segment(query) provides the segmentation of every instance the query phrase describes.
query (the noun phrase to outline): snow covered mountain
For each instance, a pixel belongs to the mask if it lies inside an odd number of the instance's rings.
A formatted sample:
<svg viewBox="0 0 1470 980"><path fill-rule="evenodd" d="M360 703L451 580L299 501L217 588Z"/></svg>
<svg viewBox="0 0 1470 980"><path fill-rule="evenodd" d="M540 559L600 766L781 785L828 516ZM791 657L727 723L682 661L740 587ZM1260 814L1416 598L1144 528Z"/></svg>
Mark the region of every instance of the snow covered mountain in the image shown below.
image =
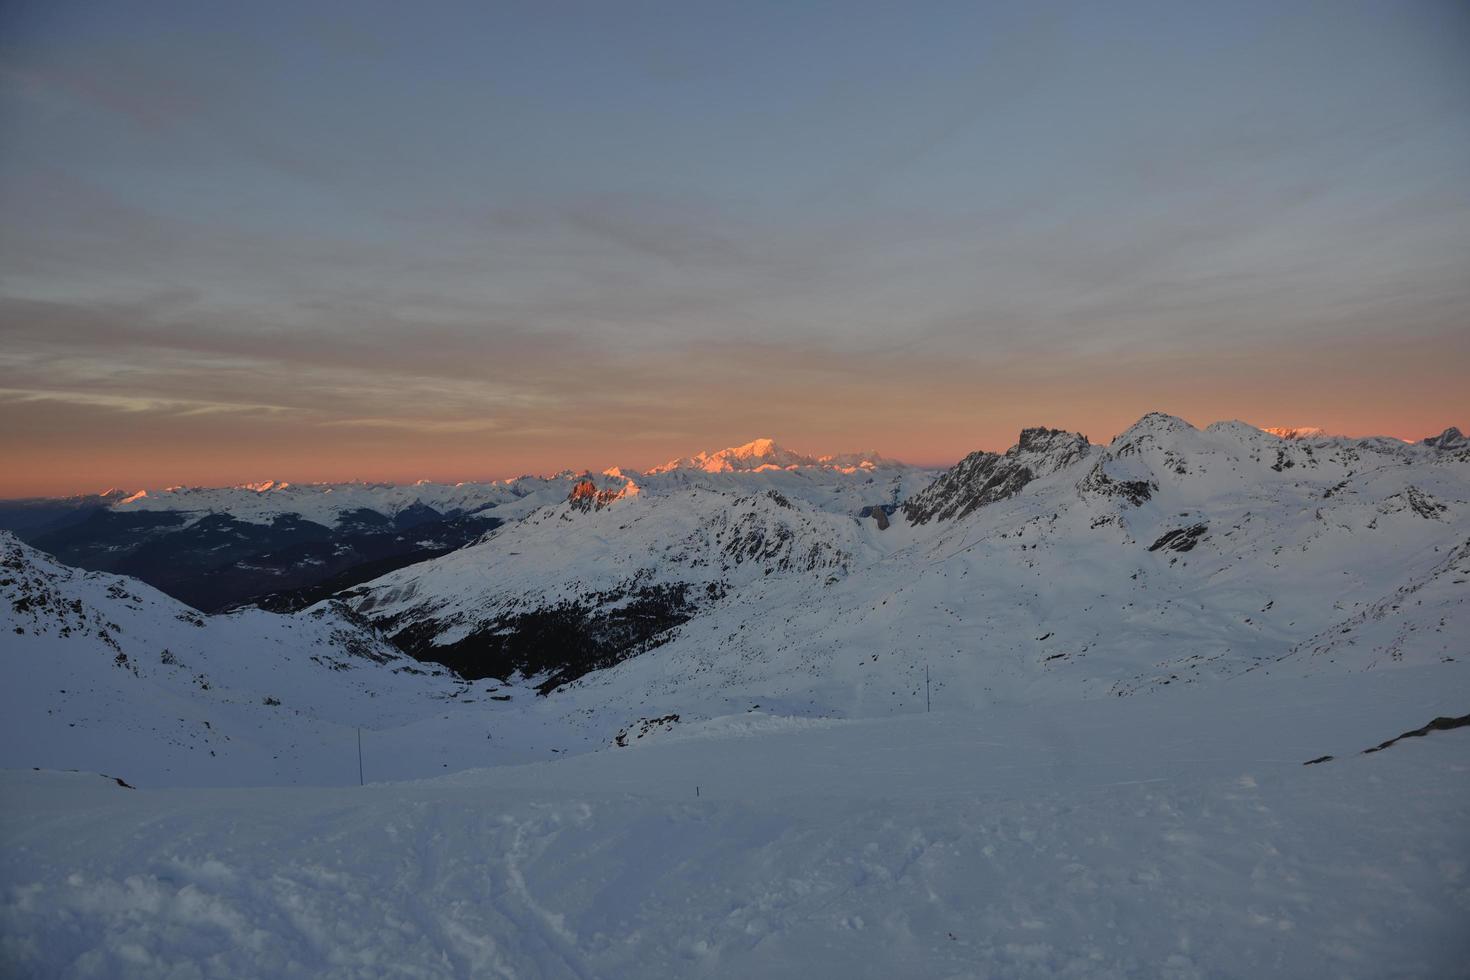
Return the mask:
<svg viewBox="0 0 1470 980"><path fill-rule="evenodd" d="M452 665L467 677L538 675L547 689L661 643L667 632L734 590L766 576L809 578L819 582L847 575L859 557L874 549L873 531L852 517L794 502L773 488L743 493L701 486L644 487L637 495L597 490L590 481L575 488L564 503L541 510L444 559L392 574L344 594L352 605L392 635L396 643L420 657Z"/></svg>
<svg viewBox="0 0 1470 980"><path fill-rule="evenodd" d="M815 458L789 453L768 439L693 457L631 477L620 469L580 480L561 502L541 509L431 567L405 569L343 594L406 650L474 677L536 676L543 690L550 690L591 670L605 667L665 641L669 631L748 583L769 576L835 580L884 551L875 524L862 515L888 513L934 474L870 454Z"/></svg>
<svg viewBox="0 0 1470 980"><path fill-rule="evenodd" d="M1033 480L1053 473L1088 455L1092 447L1085 436L1052 429L1032 428L1021 432L1017 445L1003 454L984 452L972 453L921 492L905 501L903 508L904 516L913 524L924 524L932 520L949 520L966 516L979 507L1014 496Z"/></svg>
<svg viewBox="0 0 1470 980"><path fill-rule="evenodd" d="M0 776L3 895L0 967L17 974L190 975L205 958L217 975L371 975L387 961L424 976L1182 975L1446 975L1462 960L1464 818L1470 688L1470 448L1454 429L1419 443L1319 436L1286 440L1235 421L1198 428L1156 413L1102 446L1062 430L1028 429L1006 453L977 453L910 491L914 473L810 467L569 477L554 497L460 550L382 576L300 612L203 615L130 578L70 569L9 535L0 535ZM357 787L359 737L369 784Z"/></svg>
<svg viewBox="0 0 1470 980"><path fill-rule="evenodd" d="M565 499L571 488L592 475L566 471L547 477L528 476L498 483L296 484L268 481L227 488L182 487L64 499L0 502L0 526L74 566L135 576L202 610L210 612L245 604L290 611L400 567L445 554L476 541L493 528ZM767 439L698 457L708 466L670 464L645 474L613 468L596 478L615 490L699 486L749 493L751 478L762 478L761 486L833 511L855 511L869 505L889 507L930 480L933 472L862 453L810 458L782 450Z"/></svg>
<svg viewBox="0 0 1470 980"><path fill-rule="evenodd" d="M97 769L157 780L213 783L289 782L314 768L313 757L346 747L355 725L405 718L432 711L459 686L446 671L418 664L387 644L340 606L325 605L309 613L283 616L252 610L225 616L205 616L133 579L69 568L0 531L0 620L5 674L6 758L41 766L71 767L85 755Z"/></svg>
<svg viewBox="0 0 1470 980"><path fill-rule="evenodd" d="M240 521L267 525L285 514L328 526L348 521L365 511L392 519L411 511L427 508L445 515L474 513L501 507L514 514L533 507L548 492L558 496L576 475L568 471L549 477L526 476L506 481L446 484L424 481L408 484L363 483L303 484L268 481L223 488L172 487L154 491L139 491L113 504L112 511L121 514L160 512L183 514L191 521L210 515L226 515Z"/></svg>
<svg viewBox="0 0 1470 980"><path fill-rule="evenodd" d="M546 692L599 668L626 661L614 671L589 675L578 684L636 693L625 712L712 714L741 699L805 713L857 714L913 710L924 659L938 675L949 703L1127 694L1261 670L1359 670L1405 662L1436 663L1466 656L1462 639L1470 630L1462 579L1470 524L1470 467L1464 451L1383 439L1282 439L1242 423L1219 423L1199 431L1176 417L1148 415L1104 448L1059 430L1028 429L1006 454L974 453L893 510L828 510L795 496L640 483L638 494L581 495L498 529L472 547L366 584L343 597L415 655L481 677L533 676Z"/></svg>
<svg viewBox="0 0 1470 980"><path fill-rule="evenodd" d="M1470 440L1465 437L1457 427L1449 427L1437 436L1424 437L1421 443L1440 451L1462 453L1470 449Z"/></svg>
<svg viewBox="0 0 1470 980"><path fill-rule="evenodd" d="M1061 429L1027 429L1006 453L976 452L938 476L898 464L768 466L755 460L791 458L767 440L701 458L746 461L745 470L673 465L643 474L559 475L509 502L527 511L463 547L346 588L337 597L404 652L470 679L529 685L590 718L576 736L597 744L639 717L715 717L737 704L760 704L797 715L855 716L913 710L924 665L948 704L1138 693L1263 670L1359 670L1408 662L1439 663L1465 657L1464 562L1470 539L1470 449L1455 430L1413 445L1390 439L1281 438L1236 421L1197 429L1177 418L1153 413L1103 447Z"/></svg>
<svg viewBox="0 0 1470 980"><path fill-rule="evenodd" d="M26 502L24 507L0 508L0 520L29 542L75 566L133 575L202 610L215 611L245 602L292 609L400 566L446 553L475 540L495 526L563 496L576 478L569 473L547 478L529 477L498 484L331 484L295 485L267 482L240 487L205 489L180 487L76 501Z"/></svg>
<svg viewBox="0 0 1470 980"><path fill-rule="evenodd" d="M785 449L769 438L761 438L739 446L677 459L651 469L650 475L682 470L693 470L708 473L751 472L808 468L848 471L898 467L904 465L873 452L857 452L819 456L804 455Z"/></svg>
<svg viewBox="0 0 1470 980"><path fill-rule="evenodd" d="M1320 427L1262 427L1262 431L1283 439L1311 439L1323 437L1327 435L1326 431Z"/></svg>

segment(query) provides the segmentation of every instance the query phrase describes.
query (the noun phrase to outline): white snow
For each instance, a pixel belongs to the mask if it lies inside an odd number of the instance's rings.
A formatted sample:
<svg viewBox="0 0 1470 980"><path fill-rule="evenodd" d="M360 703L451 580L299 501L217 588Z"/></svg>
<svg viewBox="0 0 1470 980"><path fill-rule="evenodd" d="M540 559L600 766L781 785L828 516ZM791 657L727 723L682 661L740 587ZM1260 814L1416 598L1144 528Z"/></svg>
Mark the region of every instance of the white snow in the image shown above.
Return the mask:
<svg viewBox="0 0 1470 980"><path fill-rule="evenodd" d="M1096 700L1053 711L948 712L678 740L527 766L465 772L431 781L333 789L127 790L94 775L15 772L4 775L2 957L10 974L94 976L469 977L1317 976L1450 976L1464 966L1470 905L1470 731L1435 733L1365 757L1360 748L1464 704L1464 677L1430 667L1279 683L1257 678L1162 699ZM1331 752L1338 760L1304 768L1304 759Z"/></svg>
<svg viewBox="0 0 1470 980"><path fill-rule="evenodd" d="M1286 427L1263 427L1262 431L1283 439L1313 439L1323 437L1327 435L1326 431L1321 427L1307 426L1290 426Z"/></svg>
<svg viewBox="0 0 1470 980"><path fill-rule="evenodd" d="M524 477L502 482L441 484L422 481L410 484L354 483L322 484L299 484L268 481L221 488L170 487L161 490L139 491L112 505L112 510L122 513L145 511L175 511L195 520L210 514L225 514L251 523L269 523L279 516L293 514L326 526L334 526L343 516L364 508L391 518L410 506L422 504L442 513L485 511L491 516L511 521L540 506L564 498L575 477L570 473L547 477Z"/></svg>
<svg viewBox="0 0 1470 980"><path fill-rule="evenodd" d="M755 472L809 468L834 470L847 473L882 468L902 468L904 464L885 458L874 452L857 452L812 456L788 450L769 438L763 437L739 446L672 460L648 471L650 475L686 470L708 473Z"/></svg>
<svg viewBox="0 0 1470 980"><path fill-rule="evenodd" d="M1470 947L1470 728L1433 732L1367 755L1363 750L1470 707L1470 463L1464 450L1324 436L1285 440L1238 422L1200 428L1154 414L1105 446L1036 463L1033 483L954 519L858 518L858 508L913 497L917 470L804 466L711 473L686 467L637 477L606 473L581 509L565 501L572 477L477 545L370 582L354 599L362 611L441 625L447 642L497 613L610 593L629 581L724 588L654 649L539 698L531 680L465 682L402 657L340 607L205 618L135 581L71 570L0 534L0 975L280 977L1436 977L1463 974ZM958 477L924 499L976 490ZM1117 489L1128 480L1149 490L1136 504ZM367 786L357 787L359 730Z"/></svg>
<svg viewBox="0 0 1470 980"><path fill-rule="evenodd" d="M425 481L403 484L358 482L304 484L267 480L220 488L178 486L134 492L110 505L120 513L171 511L184 514L188 523L211 514L225 514L252 523L269 523L279 516L292 514L331 527L345 515L365 509L390 517L419 503L442 513L482 511L501 520L516 520L540 507L559 502L584 474L565 471L551 476L523 476L508 481L445 483ZM602 473L605 483L638 492L638 484L651 479L656 486L681 487L693 482L729 490L749 487L748 478L756 474L775 476L777 483L761 483L824 507L852 507L859 498L868 503L889 501L895 493L907 494L927 483L934 471L911 467L871 452L810 456L789 452L768 439L758 439L746 445L678 460L644 473L612 466Z"/></svg>

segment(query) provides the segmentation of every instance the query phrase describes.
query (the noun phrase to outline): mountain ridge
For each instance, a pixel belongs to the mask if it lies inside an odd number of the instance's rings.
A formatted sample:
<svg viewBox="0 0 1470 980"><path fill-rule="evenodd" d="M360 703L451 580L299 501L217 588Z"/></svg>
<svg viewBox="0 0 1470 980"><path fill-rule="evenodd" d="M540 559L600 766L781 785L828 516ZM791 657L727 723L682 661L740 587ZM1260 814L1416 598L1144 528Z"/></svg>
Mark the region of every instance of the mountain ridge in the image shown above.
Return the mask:
<svg viewBox="0 0 1470 980"><path fill-rule="evenodd" d="M946 471L691 473L577 475L550 487L522 517L505 520L464 547L347 587L288 617L254 610L204 617L124 577L65 569L31 549L2 587L41 575L55 594L43 604L12 590L0 607L11 658L64 657L75 678L63 684L44 671L16 707L36 730L28 752L50 739L61 749L112 727L98 699L79 718L74 691L93 689L121 702L119 746L168 738L170 766L206 753L204 719L239 743L227 758L249 759L261 778L284 778L267 761L299 752L262 734L279 699L308 725L282 734L346 746L345 721L374 719L371 696L347 714L329 700L334 677L364 681L392 702L395 677L411 680L401 771L411 771L448 739L456 746L446 762L518 761L605 746L644 721L678 715L688 724L755 709L798 720L882 717L922 710L925 672L934 677L934 696L950 709L1145 696L1251 675L1315 676L1412 666L1451 671L1470 632L1470 459L1459 441L1285 440L1235 421L1199 428L1160 413L1144 417L1105 446L1060 429L1028 428L1005 453L975 453ZM376 667L338 654L283 669L315 698L296 701L248 671L252 648L287 657L295 635L309 656L337 630L378 652ZM163 709L187 721L150 730L146 720ZM171 707L198 696L209 704L206 714ZM72 600L81 600L88 628L68 618ZM163 661L162 650L194 670L193 675ZM329 727L304 720L325 710Z"/></svg>
<svg viewBox="0 0 1470 980"><path fill-rule="evenodd" d="M498 530L473 547L360 587L346 599L393 634L409 629L415 655L435 659L437 646L453 645L458 669L474 658L472 637L516 633L516 625L488 608L519 616L535 608L575 608L575 635L615 637L598 609L625 609L632 588L672 588L687 602L673 618L604 651L604 660L631 671L652 649L691 642L696 661L709 663L700 649L752 642L751 622L741 621L722 639L688 639L722 621L728 611L751 602L773 623L789 605L820 607L849 589L911 589L934 568L952 565L959 576L1003 577L1006 590L1026 589L1034 570L1067 554L1135 554L1130 591L1203 560L1250 566L1263 581L1276 577L1283 545L1293 541L1307 556L1344 534L1364 537L1353 554L1389 547L1379 530L1398 527L1395 549L1427 549L1466 521L1466 474L1456 451L1381 440L1284 440L1242 423L1224 422L1199 429L1176 417L1152 412L1103 447L1062 429L1028 428L1006 453L975 453L891 507L824 512L801 498L741 494L723 487L647 484L634 500L610 499L595 512L562 503ZM1189 661L1188 671L1227 675L1260 667L1306 639L1295 624L1264 644L1255 618L1244 614L1234 626L1223 620L1210 628L1236 637ZM735 545L735 554L769 555L773 539L786 557L746 577L729 562L731 520L762 527L754 545ZM1018 631L1014 615L984 602L1018 655L1048 632L1043 621ZM1176 676L1132 665L1132 673L1106 672L1106 689L1127 693ZM1299 616L1325 629L1340 618L1319 593ZM749 656L766 662L790 643L758 629L765 638ZM790 559L835 547L844 557L829 568ZM1156 580L1163 596L1145 597L1165 617L1176 601L1166 578ZM472 671L518 670L489 654ZM560 670L548 676L547 693L581 676ZM860 622L874 614L851 608L837 620ZM1165 645L1189 634L1165 630L1157 638ZM1061 654L1095 653L1096 639ZM1354 573L1374 582L1379 575L1365 564ZM1285 600L1263 595L1259 603L1281 609ZM1357 602L1378 602L1383 594L1365 594ZM946 601L970 605L977 600L955 596ZM1047 671L1071 670L1059 659ZM1304 568L1320 558L1293 559Z"/></svg>

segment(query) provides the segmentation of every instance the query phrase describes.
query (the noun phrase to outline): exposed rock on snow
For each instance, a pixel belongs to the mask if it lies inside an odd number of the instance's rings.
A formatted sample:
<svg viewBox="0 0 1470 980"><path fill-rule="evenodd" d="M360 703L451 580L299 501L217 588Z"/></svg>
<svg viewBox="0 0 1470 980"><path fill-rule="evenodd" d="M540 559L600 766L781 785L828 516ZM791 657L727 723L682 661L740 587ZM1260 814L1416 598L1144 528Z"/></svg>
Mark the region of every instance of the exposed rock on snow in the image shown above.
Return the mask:
<svg viewBox="0 0 1470 980"><path fill-rule="evenodd" d="M1186 552L1193 549L1198 541L1206 534L1208 529L1206 524L1201 523L1185 528L1174 529L1160 536L1148 549L1151 553L1163 549L1179 552Z"/></svg>
<svg viewBox="0 0 1470 980"><path fill-rule="evenodd" d="M1015 495L1033 480L1060 470L1087 456L1092 448L1085 436L1054 429L1029 428L1021 432L1017 445L1002 454L974 452L942 475L929 487L904 502L903 512L910 523L919 524L963 518L978 508Z"/></svg>
<svg viewBox="0 0 1470 980"><path fill-rule="evenodd" d="M1423 438L1422 443L1437 450L1449 452L1461 451L1470 448L1470 443L1457 427L1452 426L1444 430L1440 435Z"/></svg>
<svg viewBox="0 0 1470 980"><path fill-rule="evenodd" d="M1286 440L1315 439L1327 436L1325 430L1319 427L1263 427L1262 431Z"/></svg>

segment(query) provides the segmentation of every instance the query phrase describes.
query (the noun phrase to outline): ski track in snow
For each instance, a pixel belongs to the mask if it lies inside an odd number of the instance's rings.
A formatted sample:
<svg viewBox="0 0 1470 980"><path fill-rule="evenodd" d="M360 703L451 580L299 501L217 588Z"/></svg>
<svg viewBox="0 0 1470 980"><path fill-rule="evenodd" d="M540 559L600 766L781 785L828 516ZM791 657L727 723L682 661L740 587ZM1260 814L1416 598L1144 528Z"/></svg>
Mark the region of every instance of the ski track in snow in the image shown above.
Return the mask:
<svg viewBox="0 0 1470 980"><path fill-rule="evenodd" d="M787 976L1450 976L1470 951L1470 731L1438 732L1365 757L1365 730L1384 732L1466 700L1464 683L1445 688L1443 671L1420 667L1388 675L1232 685L1236 693L1145 702L1098 701L1042 718L1001 711L989 720L968 711L794 728L757 736L684 738L536 764L360 788L130 791L92 775L11 771L4 776L3 957L11 973L87 976L568 977ZM1301 765L1324 751L1338 756L1328 765Z"/></svg>

